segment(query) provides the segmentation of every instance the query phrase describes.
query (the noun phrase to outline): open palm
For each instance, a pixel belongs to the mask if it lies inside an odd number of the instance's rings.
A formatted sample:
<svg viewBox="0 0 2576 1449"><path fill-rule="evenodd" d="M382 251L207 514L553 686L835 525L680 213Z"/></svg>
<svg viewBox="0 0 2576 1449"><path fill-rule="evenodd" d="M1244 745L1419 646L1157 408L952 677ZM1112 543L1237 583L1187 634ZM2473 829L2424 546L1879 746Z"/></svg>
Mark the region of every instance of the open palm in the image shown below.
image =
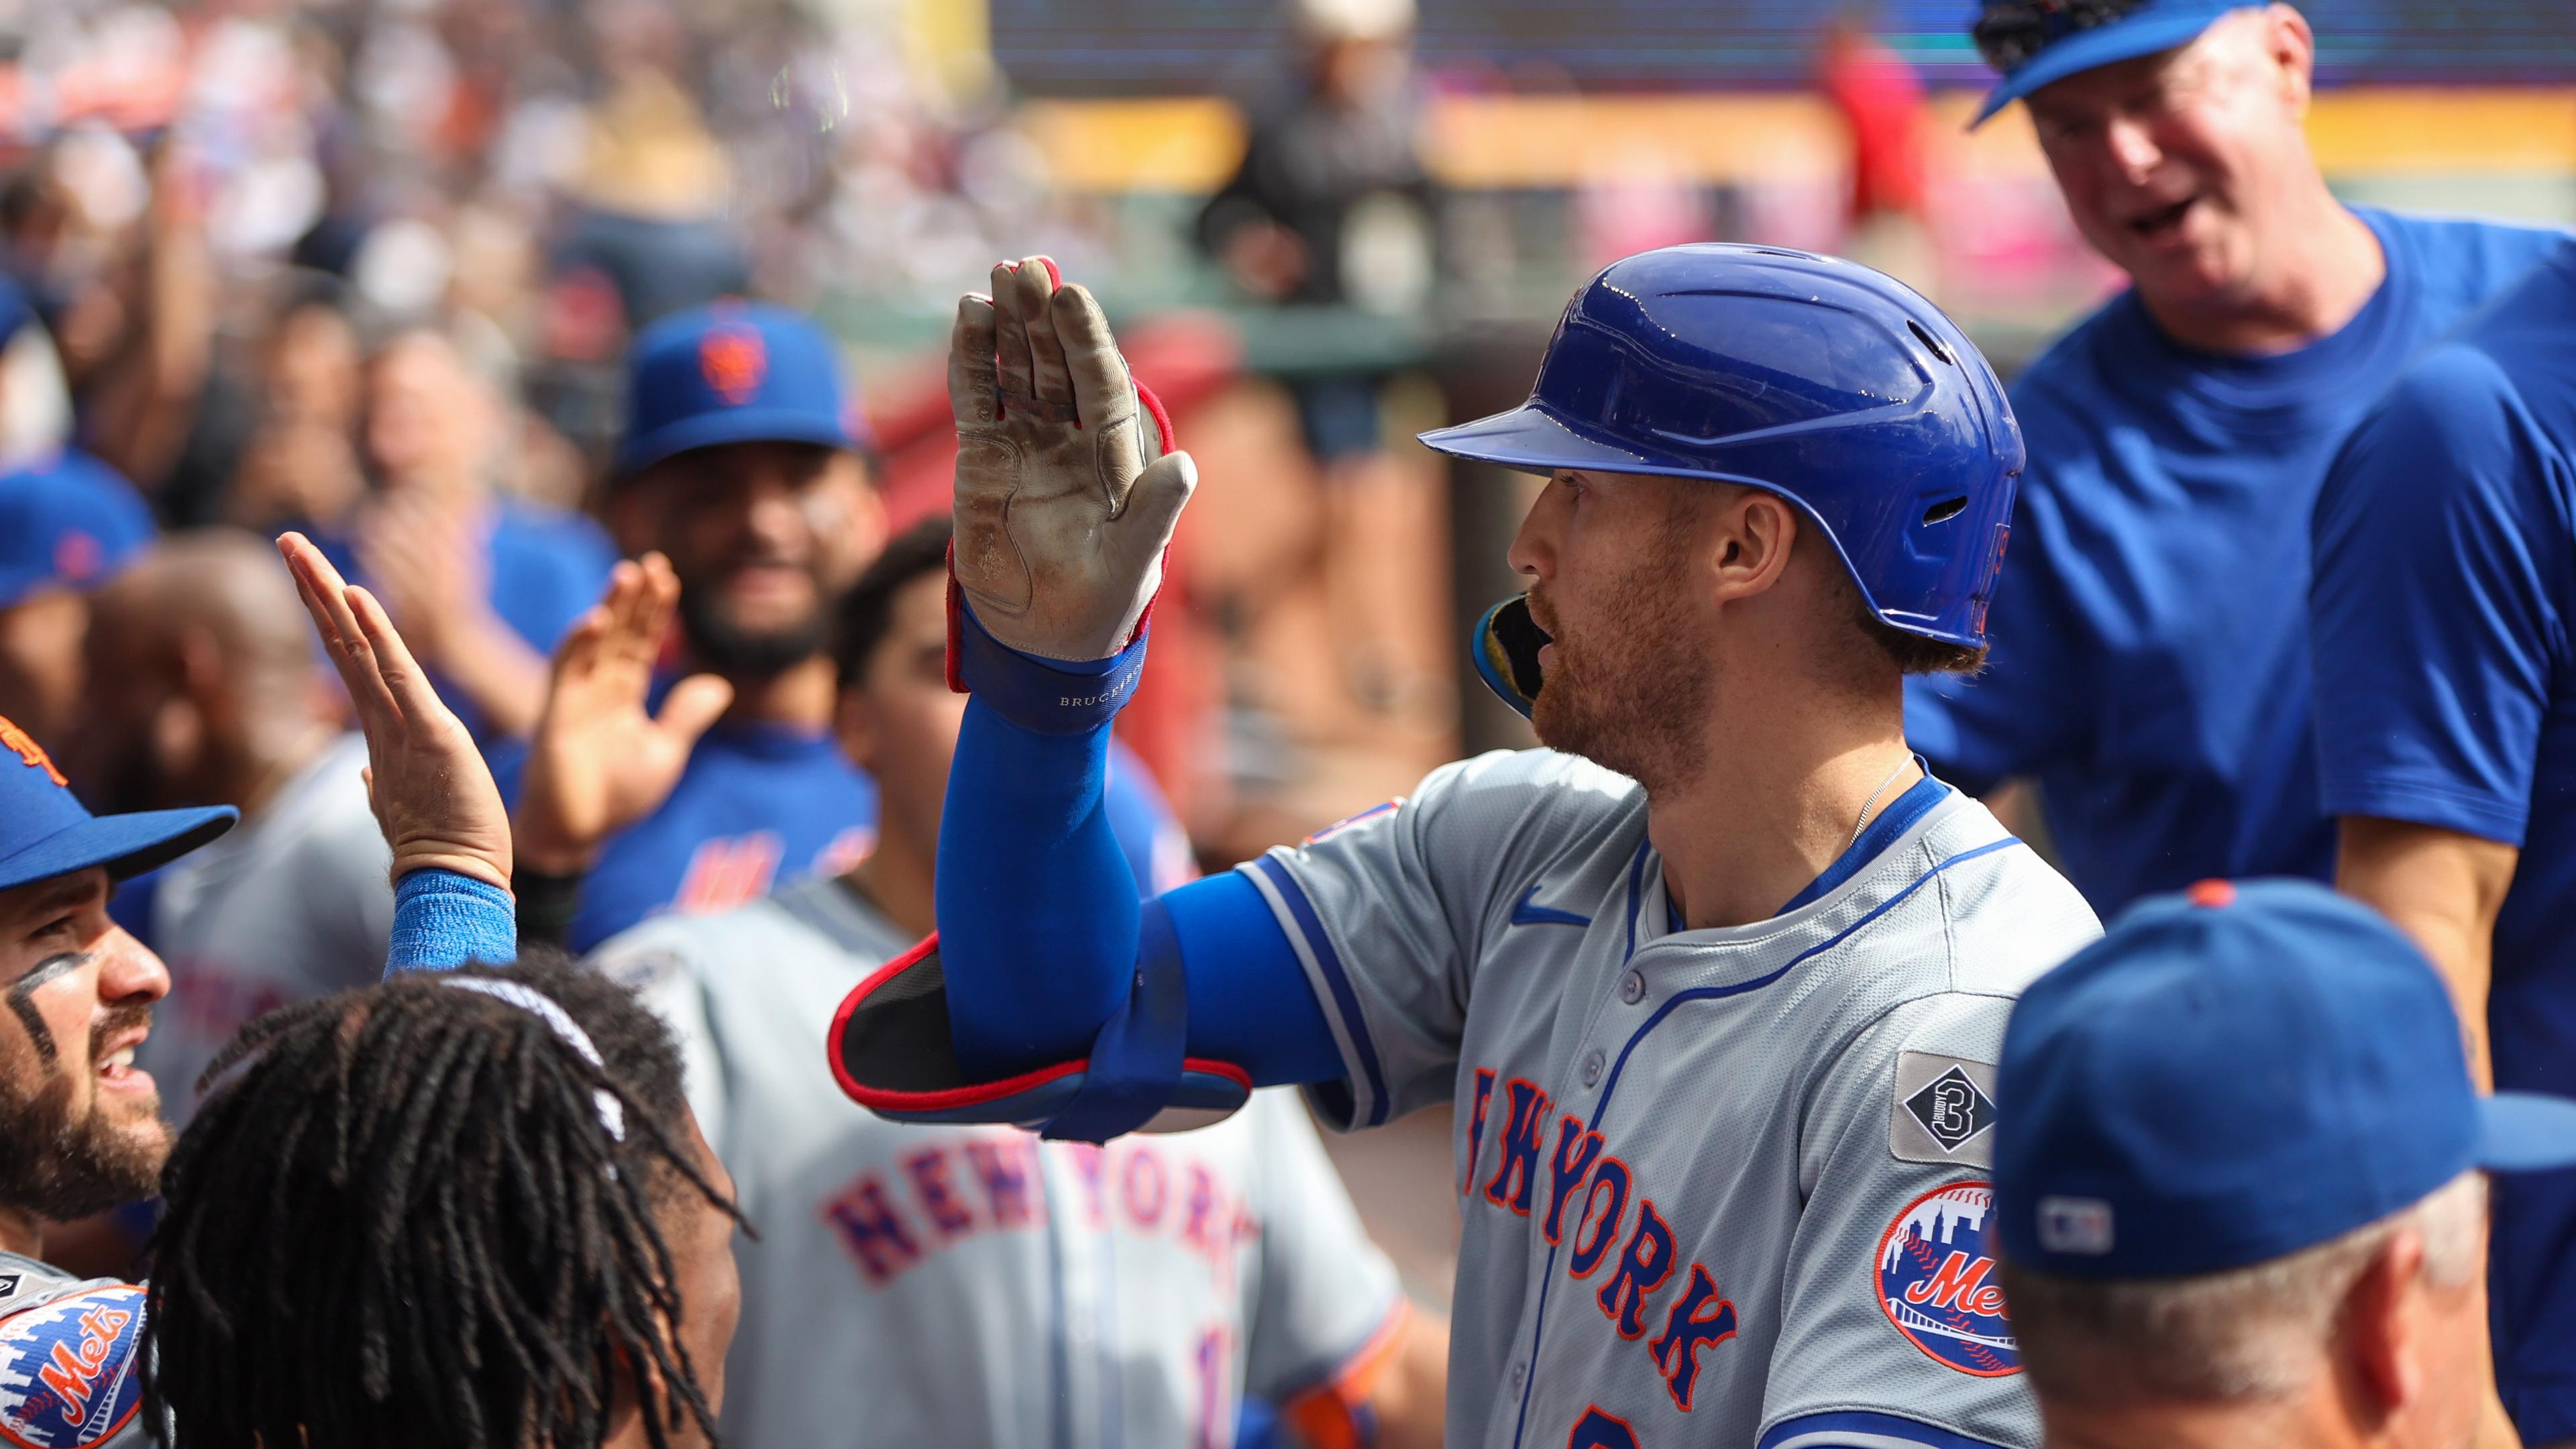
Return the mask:
<svg viewBox="0 0 2576 1449"><path fill-rule="evenodd" d="M949 388L959 447L955 469L953 574L984 628L1004 644L1043 657L1084 661L1110 657L1130 643L1161 579L1161 557L1197 478L1193 461L1170 448L1167 431L1135 385L1097 301L1080 285L1061 284L1051 260L1033 257L993 269L993 295L961 297L951 340Z"/></svg>
<svg viewBox="0 0 2576 1449"><path fill-rule="evenodd" d="M513 863L510 825L494 781L470 734L439 698L378 600L364 588L350 585L304 535L290 531L277 541L301 596L352 700L370 754L366 777L371 807L392 852L394 877L430 868L455 871L508 889Z"/></svg>
<svg viewBox="0 0 2576 1449"><path fill-rule="evenodd" d="M586 870L605 838L652 813L673 791L699 738L732 701L732 686L711 675L692 676L672 686L658 717L648 711L654 668L678 598L679 584L665 558L649 553L639 561L619 563L603 600L576 623L556 651L547 698L531 747L524 787L514 821L519 854L531 870L569 876Z"/></svg>

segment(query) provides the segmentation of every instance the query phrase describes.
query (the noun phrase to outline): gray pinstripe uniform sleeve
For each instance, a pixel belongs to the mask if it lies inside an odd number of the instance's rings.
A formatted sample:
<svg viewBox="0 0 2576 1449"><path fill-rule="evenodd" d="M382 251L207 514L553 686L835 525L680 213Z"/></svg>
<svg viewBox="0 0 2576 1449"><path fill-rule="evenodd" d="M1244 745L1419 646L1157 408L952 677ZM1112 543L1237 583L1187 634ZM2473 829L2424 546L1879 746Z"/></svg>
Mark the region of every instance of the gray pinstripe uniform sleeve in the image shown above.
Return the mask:
<svg viewBox="0 0 2576 1449"><path fill-rule="evenodd" d="M1584 848L1593 832L1616 820L1635 785L1578 759L1544 751L1492 753L1435 770L1412 797L1327 830L1295 850L1280 849L1240 868L1265 895L1303 962L1343 1054L1348 1075L1311 1093L1323 1119L1343 1129L1374 1125L1452 1097L1458 1049L1483 937L1509 910L1510 888L1551 858Z"/></svg>

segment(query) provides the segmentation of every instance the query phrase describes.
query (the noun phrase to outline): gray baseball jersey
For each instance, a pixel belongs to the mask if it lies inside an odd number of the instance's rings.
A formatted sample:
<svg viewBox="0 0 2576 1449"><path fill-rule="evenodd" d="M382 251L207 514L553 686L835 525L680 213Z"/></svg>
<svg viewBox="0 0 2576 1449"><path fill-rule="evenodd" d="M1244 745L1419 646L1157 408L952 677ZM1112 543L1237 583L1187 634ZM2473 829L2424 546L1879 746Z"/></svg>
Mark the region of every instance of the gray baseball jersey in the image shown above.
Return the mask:
<svg viewBox="0 0 2576 1449"><path fill-rule="evenodd" d="M593 960L638 988L681 1038L691 1104L759 1237L737 1241L744 1309L729 1366L723 1429L744 1449L813 1449L817 1445L1228 1446L1244 1392L1281 1404L1329 1384L1365 1360L1403 1310L1392 1267L1368 1239L1295 1096L1265 1092L1234 1119L1194 1133L1129 1138L1104 1150L999 1127L928 1128L887 1123L849 1101L830 1076L823 1035L844 995L912 942L838 878L803 881L733 913L656 918L608 942Z"/></svg>
<svg viewBox="0 0 2576 1449"><path fill-rule="evenodd" d="M1826 1445L2035 1446L2040 1438L1985 1247L1993 1068L2014 994L2099 929L2078 894L1974 802L1950 792L1837 886L1778 917L1735 929L1675 930L1639 786L1576 758L1534 751L1491 754L1436 771L1418 794L1241 867L1267 899L1303 961L1345 1058L1347 1078L1313 1092L1328 1120L1365 1127L1448 1097L1456 1102L1456 1182L1464 1212L1448 1403L1448 1442L1497 1449Z"/></svg>
<svg viewBox="0 0 2576 1449"><path fill-rule="evenodd" d="M29 1449L139 1449L151 1441L141 1410L144 1288L114 1279L80 1280L36 1259L0 1252L0 1442Z"/></svg>
<svg viewBox="0 0 2576 1449"><path fill-rule="evenodd" d="M266 804L223 837L185 856L154 877L148 918L150 942L168 963L173 985L136 1057L157 1081L167 1115L183 1124L194 1111L196 1077L245 1022L279 1006L373 983L382 978L393 914L389 852L371 812L360 772L368 761L364 739L353 733L332 742Z"/></svg>

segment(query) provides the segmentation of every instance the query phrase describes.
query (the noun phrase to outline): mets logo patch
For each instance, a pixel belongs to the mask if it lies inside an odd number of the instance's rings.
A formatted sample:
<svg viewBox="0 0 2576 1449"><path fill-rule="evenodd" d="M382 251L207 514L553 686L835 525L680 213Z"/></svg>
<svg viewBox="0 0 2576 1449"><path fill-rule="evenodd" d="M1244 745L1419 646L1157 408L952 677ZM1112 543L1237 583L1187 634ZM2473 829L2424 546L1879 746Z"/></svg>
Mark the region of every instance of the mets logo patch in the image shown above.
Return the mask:
<svg viewBox="0 0 2576 1449"><path fill-rule="evenodd" d="M706 384L729 404L738 406L751 400L764 381L768 362L764 340L758 332L743 326L718 326L704 335L700 345L700 369Z"/></svg>
<svg viewBox="0 0 2576 1449"><path fill-rule="evenodd" d="M1875 1264L1875 1290L1883 1312L1894 1327L1927 1356L1958 1371L1980 1377L2003 1377L2020 1371L2018 1349L2005 1314L2002 1290L1991 1280L1995 1263L1991 1244L1992 1188L1987 1182L1949 1184L1918 1197L1897 1214L1881 1238Z"/></svg>
<svg viewBox="0 0 2576 1449"><path fill-rule="evenodd" d="M110 1439L135 1417L142 1394L138 1360L146 1292L137 1286L117 1285L78 1292L0 1320L0 1439L20 1449L89 1449Z"/></svg>

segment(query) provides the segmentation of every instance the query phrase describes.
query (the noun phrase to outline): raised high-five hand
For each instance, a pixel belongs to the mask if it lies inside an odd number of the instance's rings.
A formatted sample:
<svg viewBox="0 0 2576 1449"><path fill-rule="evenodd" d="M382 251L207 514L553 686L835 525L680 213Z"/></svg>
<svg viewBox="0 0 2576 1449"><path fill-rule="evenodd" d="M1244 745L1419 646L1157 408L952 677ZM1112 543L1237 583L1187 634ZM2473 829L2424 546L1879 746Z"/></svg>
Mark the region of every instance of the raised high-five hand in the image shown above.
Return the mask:
<svg viewBox="0 0 2576 1449"><path fill-rule="evenodd" d="M393 878L431 867L450 870L508 889L513 865L510 823L492 776L468 731L439 698L378 601L365 588L350 585L304 535L290 531L277 540L302 598L350 695L370 756L366 776L370 805L391 850Z"/></svg>
<svg viewBox="0 0 2576 1449"><path fill-rule="evenodd" d="M531 747L516 817L518 851L532 870L554 875L578 875L589 867L602 841L658 808L677 785L696 742L732 702L732 685L712 675L693 675L673 685L657 718L647 711L654 667L676 606L680 585L664 556L649 552L639 561L617 564L606 596L574 625L556 651L550 685Z"/></svg>
<svg viewBox="0 0 2576 1449"><path fill-rule="evenodd" d="M955 476L954 574L977 619L996 640L1028 654L1064 660L1107 659L1130 642L1161 581L1161 557L1197 477L1187 454L1169 450L1161 421L1144 406L1098 304L1083 286L1060 283L1052 261L1034 257L994 268L991 295L961 298L952 339L948 384L960 444Z"/></svg>

